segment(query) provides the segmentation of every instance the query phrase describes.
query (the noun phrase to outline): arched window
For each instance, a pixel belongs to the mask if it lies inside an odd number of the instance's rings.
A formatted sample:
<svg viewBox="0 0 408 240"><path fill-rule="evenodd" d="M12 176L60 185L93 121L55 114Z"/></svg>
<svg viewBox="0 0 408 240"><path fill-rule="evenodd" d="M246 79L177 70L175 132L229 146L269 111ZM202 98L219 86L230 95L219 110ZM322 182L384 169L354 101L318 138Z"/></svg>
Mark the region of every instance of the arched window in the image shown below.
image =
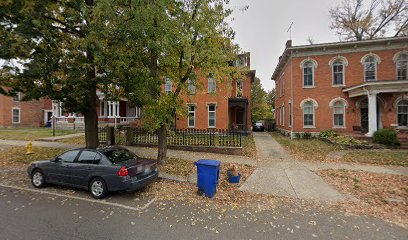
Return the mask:
<svg viewBox="0 0 408 240"><path fill-rule="evenodd" d="M314 85L314 65L312 61L308 61L303 64L303 86L306 87L313 87Z"/></svg>
<svg viewBox="0 0 408 240"><path fill-rule="evenodd" d="M398 126L408 127L408 100L402 100L398 102L397 106L397 110Z"/></svg>
<svg viewBox="0 0 408 240"><path fill-rule="evenodd" d="M314 127L314 119L315 107L313 102L311 101L306 101L303 105L303 123L304 127Z"/></svg>
<svg viewBox="0 0 408 240"><path fill-rule="evenodd" d="M377 79L377 59L373 56L368 56L364 61L365 81L373 81Z"/></svg>
<svg viewBox="0 0 408 240"><path fill-rule="evenodd" d="M397 75L397 80L407 80L408 78L408 53L404 53L400 54L396 61Z"/></svg>
<svg viewBox="0 0 408 240"><path fill-rule="evenodd" d="M333 105L332 110L333 108L333 126L336 127L344 127L345 125L345 105L343 101L336 101Z"/></svg>
<svg viewBox="0 0 408 240"><path fill-rule="evenodd" d="M332 66L333 78L333 85L344 85L344 62L340 59L338 59L334 61Z"/></svg>

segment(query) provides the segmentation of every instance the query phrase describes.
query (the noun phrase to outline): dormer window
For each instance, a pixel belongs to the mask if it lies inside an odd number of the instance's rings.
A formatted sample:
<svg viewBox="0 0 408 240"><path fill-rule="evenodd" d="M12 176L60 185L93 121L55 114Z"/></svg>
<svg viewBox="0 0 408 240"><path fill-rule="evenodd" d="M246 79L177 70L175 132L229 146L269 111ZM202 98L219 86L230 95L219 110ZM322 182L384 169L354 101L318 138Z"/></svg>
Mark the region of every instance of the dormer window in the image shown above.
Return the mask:
<svg viewBox="0 0 408 240"><path fill-rule="evenodd" d="M13 97L13 101L17 102L21 100L21 93L19 92Z"/></svg>

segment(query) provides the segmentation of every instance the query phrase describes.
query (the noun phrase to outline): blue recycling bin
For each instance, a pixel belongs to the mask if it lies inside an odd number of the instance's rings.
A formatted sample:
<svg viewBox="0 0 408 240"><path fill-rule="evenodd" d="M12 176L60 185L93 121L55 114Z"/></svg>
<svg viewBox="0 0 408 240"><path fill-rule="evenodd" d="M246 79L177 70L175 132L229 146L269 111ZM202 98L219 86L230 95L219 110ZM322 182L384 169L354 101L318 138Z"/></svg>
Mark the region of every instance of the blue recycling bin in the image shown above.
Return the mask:
<svg viewBox="0 0 408 240"><path fill-rule="evenodd" d="M220 165L220 161L214 160L201 159L194 163L197 167L197 183L198 189L200 192L204 192L204 193L207 197L211 198L215 195L216 191L216 189L219 179Z"/></svg>

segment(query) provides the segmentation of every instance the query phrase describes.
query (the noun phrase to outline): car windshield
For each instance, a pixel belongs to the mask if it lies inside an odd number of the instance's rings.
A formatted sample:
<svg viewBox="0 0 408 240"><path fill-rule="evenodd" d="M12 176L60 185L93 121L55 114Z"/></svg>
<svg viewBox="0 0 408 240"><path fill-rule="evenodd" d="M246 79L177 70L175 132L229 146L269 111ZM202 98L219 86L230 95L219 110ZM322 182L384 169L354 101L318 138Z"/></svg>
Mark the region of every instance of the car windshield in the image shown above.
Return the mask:
<svg viewBox="0 0 408 240"><path fill-rule="evenodd" d="M126 149L109 149L111 150L104 151L104 153L112 163L117 163L129 160L137 157L134 153Z"/></svg>
<svg viewBox="0 0 408 240"><path fill-rule="evenodd" d="M256 126L262 126L264 124L260 123L255 123Z"/></svg>

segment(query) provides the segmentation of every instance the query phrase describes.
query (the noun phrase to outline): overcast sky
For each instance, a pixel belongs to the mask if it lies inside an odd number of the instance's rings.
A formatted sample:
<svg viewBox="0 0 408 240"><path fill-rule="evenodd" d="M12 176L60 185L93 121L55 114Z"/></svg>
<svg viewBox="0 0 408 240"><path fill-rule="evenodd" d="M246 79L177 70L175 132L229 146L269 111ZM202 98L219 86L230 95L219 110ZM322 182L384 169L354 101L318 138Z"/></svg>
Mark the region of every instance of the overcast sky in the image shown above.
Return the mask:
<svg viewBox="0 0 408 240"><path fill-rule="evenodd" d="M243 50L251 52L251 69L256 70L256 74L260 79L265 90L269 90L274 87L274 83L271 78L279 57L283 52L286 41L289 39L289 33L286 32L291 22L295 22L292 29L292 37L293 45L298 45L307 44L307 40L309 36L313 39L315 43L319 43L339 41L334 31L329 28L330 22L329 12L330 8L337 6L343 0L231 0L231 5L234 10L234 21L230 24L236 32L236 41ZM250 7L245 11L238 10L247 4Z"/></svg>

